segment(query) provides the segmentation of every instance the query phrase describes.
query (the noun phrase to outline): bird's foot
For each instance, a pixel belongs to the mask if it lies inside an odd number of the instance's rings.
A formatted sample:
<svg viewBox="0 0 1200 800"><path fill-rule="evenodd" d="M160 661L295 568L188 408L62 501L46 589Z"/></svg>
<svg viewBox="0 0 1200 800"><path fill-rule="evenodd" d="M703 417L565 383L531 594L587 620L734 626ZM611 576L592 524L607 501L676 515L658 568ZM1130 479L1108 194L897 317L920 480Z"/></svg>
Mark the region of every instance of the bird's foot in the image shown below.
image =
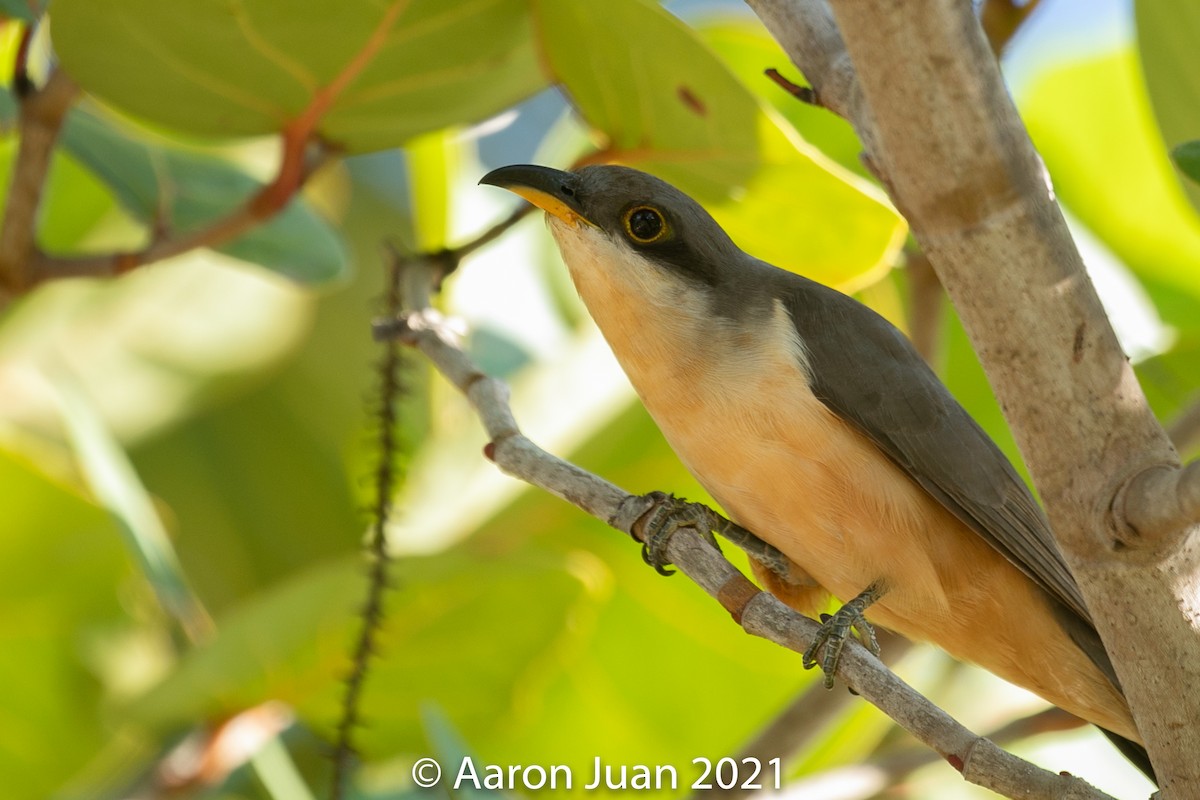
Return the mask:
<svg viewBox="0 0 1200 800"><path fill-rule="evenodd" d="M654 496L656 503L643 525L643 541L642 556L644 561L662 575L671 575L676 571L665 568L671 562L667 554L667 546L672 536L682 528L692 528L708 539L713 546L720 549L712 533L717 529L717 521L724 519L702 504L689 502L682 498L655 492Z"/></svg>
<svg viewBox="0 0 1200 800"><path fill-rule="evenodd" d="M651 515L644 525L645 535L642 558L661 574L673 574L664 568L670 562L666 555L666 545L672 535L681 528L692 527L702 532L716 548L721 549L712 534L717 533L789 584L809 585L813 582L801 569L778 549L731 520L702 504L689 502L669 494L655 492L650 495L655 502Z"/></svg>
<svg viewBox="0 0 1200 800"><path fill-rule="evenodd" d="M884 590L881 582L877 581L844 605L833 615L822 614L822 624L812 644L803 654L802 663L807 670L819 665L824 673L824 686L830 690L834 684L834 677L846 640L850 636L852 629L857 631L860 639L872 654L878 656L880 651L873 627L864 617L866 609L883 595ZM817 652L823 650L822 657L818 661Z"/></svg>

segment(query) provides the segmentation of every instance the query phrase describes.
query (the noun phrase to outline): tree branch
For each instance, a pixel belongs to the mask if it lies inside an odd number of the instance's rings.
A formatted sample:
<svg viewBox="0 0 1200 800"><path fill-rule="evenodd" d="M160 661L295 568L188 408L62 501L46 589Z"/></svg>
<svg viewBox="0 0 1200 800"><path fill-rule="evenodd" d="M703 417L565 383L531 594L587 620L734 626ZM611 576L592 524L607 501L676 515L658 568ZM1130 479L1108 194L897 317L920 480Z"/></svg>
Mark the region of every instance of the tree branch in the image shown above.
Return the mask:
<svg viewBox="0 0 1200 800"><path fill-rule="evenodd" d="M25 290L28 286L36 250L35 238L38 214L46 176L63 122L77 95L78 87L61 69L55 69L41 89L25 88L19 103L18 128L19 141L0 236L0 304Z"/></svg>
<svg viewBox="0 0 1200 800"><path fill-rule="evenodd" d="M789 794L796 797L820 797L826 800L850 800L854 798L871 798L896 794L887 790L899 785L916 771L935 762L938 756L927 748L914 744L905 747L889 748L887 752L881 752L863 763L834 768L806 776L791 786ZM986 734L987 739L999 745L1005 745L1044 733L1075 729L1087 724L1055 706L1045 710L1010 722Z"/></svg>
<svg viewBox="0 0 1200 800"><path fill-rule="evenodd" d="M654 495L636 496L539 448L521 433L508 405L508 389L502 382L485 375L466 357L452 328L436 309L423 307L374 325L376 339L395 338L421 351L447 380L467 397L491 438L483 453L507 474L550 492L641 542L644 538L643 524L660 499ZM1107 796L1077 778L1045 771L1005 752L965 728L893 674L859 644L851 640L844 651L837 673L848 686L878 707L945 758L970 781L1012 798L1102 798ZM719 602L746 631L803 654L813 640L818 624L798 614L770 594L759 590L697 531L684 530L669 538L666 550L671 562ZM436 267L428 257L414 259L415 276L405 283L418 285L436 278Z"/></svg>
<svg viewBox="0 0 1200 800"><path fill-rule="evenodd" d="M1165 790L1199 786L1200 709L1200 616L1191 599L1200 561L1193 470L1179 470L1175 452L1148 407L1100 305L969 3L952 0L832 1L837 23L820 0L748 0L829 106L845 109L873 163L955 304L1034 477L1058 539L1097 621ZM1164 512L1158 504L1173 497L1180 499Z"/></svg>

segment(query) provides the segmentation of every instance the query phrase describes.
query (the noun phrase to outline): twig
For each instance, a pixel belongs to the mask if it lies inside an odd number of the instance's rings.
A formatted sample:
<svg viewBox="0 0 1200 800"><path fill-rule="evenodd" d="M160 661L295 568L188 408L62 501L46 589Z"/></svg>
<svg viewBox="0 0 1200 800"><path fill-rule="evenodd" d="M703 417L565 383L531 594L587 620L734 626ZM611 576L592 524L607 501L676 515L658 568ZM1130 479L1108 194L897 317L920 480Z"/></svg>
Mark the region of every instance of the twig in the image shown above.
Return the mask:
<svg viewBox="0 0 1200 800"><path fill-rule="evenodd" d="M452 250L456 261L460 261L469 255L497 239L538 207L523 201L510 215L470 241Z"/></svg>
<svg viewBox="0 0 1200 800"><path fill-rule="evenodd" d="M789 787L791 795L798 797L821 797L827 800L854 800L879 796L893 796L887 790L900 784L914 772L935 762L938 756L928 749L914 743L910 746L892 749L860 764L834 768L806 776ZM1044 733L1074 729L1087 724L1082 720L1054 707L1020 718L988 733L985 738L999 745L1004 745Z"/></svg>
<svg viewBox="0 0 1200 800"><path fill-rule="evenodd" d="M346 678L334 749L331 800L340 800L345 794L355 751L352 738L360 719L361 695L368 672L369 661L376 651L376 642L384 616L383 601L388 585L389 560L386 531L391 516L395 485L396 435L396 402L400 389L401 348L395 341L386 341L378 370L381 383L375 415L378 435L371 531L368 548L370 562L367 595L361 614L361 629L353 649L351 670ZM385 309L393 317L401 308L401 271L398 259L393 257L389 266Z"/></svg>
<svg viewBox="0 0 1200 800"><path fill-rule="evenodd" d="M31 282L35 252L35 235L39 210L47 172L63 122L77 95L77 86L63 70L55 69L41 89L28 88L19 105L18 133L19 142L0 235L0 303L26 290Z"/></svg>
<svg viewBox="0 0 1200 800"><path fill-rule="evenodd" d="M799 85L786 78L776 68L769 68L764 71L766 77L797 99L806 104L820 107L824 107L817 92L813 87Z"/></svg>
<svg viewBox="0 0 1200 800"><path fill-rule="evenodd" d="M636 496L539 448L521 433L508 406L508 390L504 383L483 374L465 355L454 332L439 313L427 306L375 324L376 338L395 338L421 351L450 382L464 394L475 409L491 440L483 452L505 473L550 492L641 542L644 538L643 521L661 499L653 495ZM1051 773L998 749L993 743L976 736L898 678L856 642L848 642L837 671L845 683L939 753L970 781L1012 798L1101 798L1108 797L1076 777ZM819 626L756 587L698 532L684 529L669 539L665 548L670 561L720 603L746 631L802 653L809 647Z"/></svg>

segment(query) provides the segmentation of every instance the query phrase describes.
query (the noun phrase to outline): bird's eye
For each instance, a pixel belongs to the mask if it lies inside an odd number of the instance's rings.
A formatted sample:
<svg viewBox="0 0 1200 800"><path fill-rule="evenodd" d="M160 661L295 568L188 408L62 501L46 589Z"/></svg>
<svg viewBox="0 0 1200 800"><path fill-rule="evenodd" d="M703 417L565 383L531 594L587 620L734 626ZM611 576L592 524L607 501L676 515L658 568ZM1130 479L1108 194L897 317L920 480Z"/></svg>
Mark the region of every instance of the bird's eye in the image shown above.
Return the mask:
<svg viewBox="0 0 1200 800"><path fill-rule="evenodd" d="M668 226L662 214L658 210L648 206L637 206L625 212L624 223L626 231L633 240L641 244L649 244L660 240L668 234Z"/></svg>

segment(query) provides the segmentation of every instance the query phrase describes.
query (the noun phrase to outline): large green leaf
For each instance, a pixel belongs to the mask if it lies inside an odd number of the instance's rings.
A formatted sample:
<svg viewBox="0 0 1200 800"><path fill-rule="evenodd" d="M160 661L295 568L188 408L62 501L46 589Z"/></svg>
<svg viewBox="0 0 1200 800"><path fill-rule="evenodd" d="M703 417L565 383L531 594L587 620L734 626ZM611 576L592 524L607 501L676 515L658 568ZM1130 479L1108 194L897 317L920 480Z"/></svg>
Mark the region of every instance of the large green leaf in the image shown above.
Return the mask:
<svg viewBox="0 0 1200 800"><path fill-rule="evenodd" d="M1200 39L1200 4L1175 0L1136 0L1134 5L1137 25L1138 51L1149 97L1166 147L1172 149L1185 142L1200 139L1200 53L1196 46ZM1200 209L1200 185L1184 180L1185 189L1195 208Z"/></svg>
<svg viewBox="0 0 1200 800"><path fill-rule="evenodd" d="M423 702L434 701L464 732L505 729L559 666L559 651L575 636L568 621L602 596L601 586L585 579L590 566L548 555L510 553L502 560L461 552L397 562L393 569L397 590L387 595L387 614L362 705L370 730L361 742L367 753L392 753L403 747L416 752L424 741L420 711ZM130 718L157 729L222 715L272 698L291 704L314 727L330 733L337 720L351 637L359 624L355 611L365 590L361 566L357 558L339 560L298 575L222 617L216 640L186 657L172 675L129 708Z"/></svg>
<svg viewBox="0 0 1200 800"><path fill-rule="evenodd" d="M182 131L209 136L241 136L276 133L304 114L316 115L316 132L326 141L353 153L396 146L421 133L490 116L542 87L523 0L379 0L107 0L55 0L53 36L64 67L86 89L129 113Z"/></svg>
<svg viewBox="0 0 1200 800"><path fill-rule="evenodd" d="M123 635L133 625L121 605L143 607L137 587L126 584L133 572L107 513L41 475L30 465L6 452L0 452L0 482L5 500L0 532L0 667L0 682L9 689L0 694L0 770L6 775L4 796L18 800L48 797L102 745L108 736L99 708L107 690L101 677L107 667L118 671L115 677L127 681L152 664Z"/></svg>
<svg viewBox="0 0 1200 800"><path fill-rule="evenodd" d="M872 187L834 164L801 139L790 125L747 90L692 30L656 4L635 0L595 3L582 0L532 0L545 61L586 120L606 137L601 155L657 173L702 201L737 242L756 256L832 285L858 285L878 277L880 264L889 264L905 230L901 220Z"/></svg>

